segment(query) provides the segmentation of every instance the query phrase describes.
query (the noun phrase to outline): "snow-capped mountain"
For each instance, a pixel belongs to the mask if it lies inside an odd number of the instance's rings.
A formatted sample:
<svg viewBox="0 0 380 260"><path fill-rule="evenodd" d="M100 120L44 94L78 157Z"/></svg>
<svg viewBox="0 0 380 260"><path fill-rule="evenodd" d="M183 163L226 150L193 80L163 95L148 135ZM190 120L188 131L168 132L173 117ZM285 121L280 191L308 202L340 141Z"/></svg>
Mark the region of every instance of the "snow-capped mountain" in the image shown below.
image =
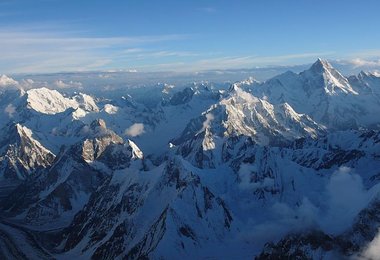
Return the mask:
<svg viewBox="0 0 380 260"><path fill-rule="evenodd" d="M227 159L226 155L227 151L226 140L233 138L248 137L254 142L260 145L280 145L298 138L305 137L311 137L315 138L324 132L324 126L316 123L306 115L296 113L288 103L273 105L266 101L255 97L239 88L237 84L233 84L230 90L230 93L216 104L213 105L199 117L190 122L179 137L173 140L172 143L180 147L177 152L199 167L205 166L203 160L206 160L208 167L215 167L215 165L223 162Z"/></svg>
<svg viewBox="0 0 380 260"><path fill-rule="evenodd" d="M84 125L81 132L83 136L80 141L68 147L63 147L49 169L41 175L29 179L28 182L21 185L10 194L4 208L10 215L16 215L28 222L39 224L46 224L46 220L63 222L71 219L77 211L81 209L87 201L91 193L95 191L102 182L113 169L128 167L132 161L141 160L143 155L139 148L130 140L125 144L123 139L107 128L103 120L97 120L88 125Z"/></svg>
<svg viewBox="0 0 380 260"><path fill-rule="evenodd" d="M72 98L67 98L63 96L60 92L43 87L38 89L31 89L25 92L26 97L26 101L28 108L32 109L38 112L45 114L54 114L63 112L70 108L77 109L81 109L77 113L79 116L87 111L98 111L99 109L95 103L92 97L88 95L80 93Z"/></svg>
<svg viewBox="0 0 380 260"><path fill-rule="evenodd" d="M20 83L2 75L1 82L7 82L0 95L0 254L40 256L38 258L79 259L103 258L150 259L182 258L188 259L276 259L281 257L307 259L369 257L371 246L376 245L380 225L378 208L380 192L380 77L367 72L347 77L320 58L308 69L300 73L287 72L261 83L253 78L230 84L203 82L180 85L160 83L146 89L126 88L100 95L70 92L65 89L56 90L45 86L23 90Z"/></svg>
<svg viewBox="0 0 380 260"><path fill-rule="evenodd" d="M123 255L128 258L137 259L148 257L158 258L163 257L190 257L194 251L224 238L232 228L233 218L223 200L215 195L203 184L198 176L189 171L179 158L171 158L166 163L151 171L141 172L133 168L116 171L108 181L94 193L84 210L77 214L71 226L64 231L64 255L75 255L78 251L84 257L114 258Z"/></svg>
<svg viewBox="0 0 380 260"><path fill-rule="evenodd" d="M10 183L14 182L17 183L27 179L34 174L38 174L43 169L50 167L55 159L55 155L43 146L40 142L33 138L33 134L31 130L26 127L16 123L14 124L10 124L4 127L1 132L0 143L0 165L0 183Z"/></svg>
<svg viewBox="0 0 380 260"><path fill-rule="evenodd" d="M5 75L1 75L0 78L0 87L6 87L13 86L17 86L19 83L15 80Z"/></svg>
<svg viewBox="0 0 380 260"><path fill-rule="evenodd" d="M376 95L378 87L376 84L372 85L356 81L358 84L352 84L354 79L349 80L336 70L326 61L320 59L310 67L311 68L300 73L296 74L290 71L275 77L261 84L254 84L250 89L254 95L267 100L274 104L288 103L299 113L304 113L308 115L315 121L335 129L357 128L362 126L366 127L370 127L379 122L375 119L379 108L379 97Z"/></svg>

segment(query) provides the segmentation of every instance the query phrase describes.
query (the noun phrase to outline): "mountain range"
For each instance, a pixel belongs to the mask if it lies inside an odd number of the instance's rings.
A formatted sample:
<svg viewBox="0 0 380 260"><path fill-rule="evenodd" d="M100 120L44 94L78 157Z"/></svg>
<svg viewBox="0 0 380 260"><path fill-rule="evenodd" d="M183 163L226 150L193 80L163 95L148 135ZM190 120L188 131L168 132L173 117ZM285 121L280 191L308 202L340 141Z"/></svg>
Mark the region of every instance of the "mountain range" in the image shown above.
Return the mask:
<svg viewBox="0 0 380 260"><path fill-rule="evenodd" d="M310 68L298 73L289 71L262 82L252 78L230 84L203 81L184 85L156 84L148 89L130 90L121 88L104 95L85 94L46 87L24 89L20 82L4 75L0 79L0 257L28 259L177 259L372 259L380 246L380 130L380 76L368 72L346 77L325 60L319 59Z"/></svg>

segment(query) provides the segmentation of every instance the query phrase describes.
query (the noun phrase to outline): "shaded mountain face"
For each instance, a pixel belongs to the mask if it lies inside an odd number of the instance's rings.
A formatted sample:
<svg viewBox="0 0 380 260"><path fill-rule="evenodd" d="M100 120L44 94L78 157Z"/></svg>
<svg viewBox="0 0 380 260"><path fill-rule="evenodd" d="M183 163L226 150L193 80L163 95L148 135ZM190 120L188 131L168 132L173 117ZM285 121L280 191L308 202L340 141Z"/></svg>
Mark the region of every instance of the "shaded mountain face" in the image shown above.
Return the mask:
<svg viewBox="0 0 380 260"><path fill-rule="evenodd" d="M33 138L33 134L31 130L19 123L6 125L2 130L0 145L1 156L0 157L1 168L0 175L0 182L5 182L10 183L13 181L17 182L25 180L34 174L38 174L41 171L51 166L56 156L43 146L40 142Z"/></svg>
<svg viewBox="0 0 380 260"><path fill-rule="evenodd" d="M213 241L217 241L227 235L232 228L233 217L222 199L217 197L205 186L201 182L200 178L189 171L180 159L173 158L155 170L142 173L130 168L125 170L116 171L112 177L92 195L87 206L75 218L71 226L65 230L65 251L80 251L88 257L113 258L123 255L130 258L155 257L166 257L169 249L172 256L181 255L189 257L192 251ZM85 246L82 241L88 241Z"/></svg>
<svg viewBox="0 0 380 260"><path fill-rule="evenodd" d="M266 259L289 258L312 259L359 257L368 257L378 236L378 201L380 189L380 119L380 80L376 75L365 72L347 78L325 61L320 59L308 69L300 73L287 72L262 83L251 78L234 84L202 82L179 86L164 83L156 85L157 89L127 91L123 90L107 97L59 91L46 88L22 90L19 83L3 76L0 82L14 87L0 90L0 252L21 252L27 255L58 258L195 259L211 258L222 259Z"/></svg>
<svg viewBox="0 0 380 260"><path fill-rule="evenodd" d="M103 120L97 120L88 125L84 125L83 137L80 141L68 147L64 147L54 160L51 165L43 174L30 178L13 191L4 202L3 207L10 215L23 215L22 217L26 222L44 225L52 221L61 222L67 222L73 217L75 213L83 207L87 201L89 197L114 169L128 167L132 162L143 158L143 154L135 144L131 141L124 143L123 139L107 128Z"/></svg>

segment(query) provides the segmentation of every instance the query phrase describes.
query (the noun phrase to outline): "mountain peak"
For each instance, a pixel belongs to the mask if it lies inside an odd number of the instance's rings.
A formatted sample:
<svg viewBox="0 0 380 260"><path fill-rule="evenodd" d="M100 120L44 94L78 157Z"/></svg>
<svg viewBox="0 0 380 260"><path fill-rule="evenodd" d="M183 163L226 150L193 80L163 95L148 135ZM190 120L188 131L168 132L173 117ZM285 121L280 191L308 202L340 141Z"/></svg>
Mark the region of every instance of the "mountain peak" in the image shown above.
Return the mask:
<svg viewBox="0 0 380 260"><path fill-rule="evenodd" d="M195 93L194 89L190 87L187 87L181 91L174 93L170 100L170 104L174 106L184 104L190 102L190 101Z"/></svg>
<svg viewBox="0 0 380 260"><path fill-rule="evenodd" d="M243 89L241 87L242 83L241 85L241 82L236 82L232 84L231 85L228 90L229 93L231 94L235 94L235 93L243 91Z"/></svg>
<svg viewBox="0 0 380 260"><path fill-rule="evenodd" d="M367 78L372 78L379 77L379 73L367 71L363 71L363 70L358 74L358 78L362 79Z"/></svg>
<svg viewBox="0 0 380 260"><path fill-rule="evenodd" d="M11 78L6 75L5 76L4 74L0 76L0 87L13 86L18 85L18 82L15 80Z"/></svg>
<svg viewBox="0 0 380 260"><path fill-rule="evenodd" d="M102 119L97 119L93 121L93 123L92 121L90 127L92 128L90 129L95 129L99 127L105 129L106 129L106 124L104 120Z"/></svg>
<svg viewBox="0 0 380 260"><path fill-rule="evenodd" d="M323 88L327 95L334 95L338 93L343 93L348 94L348 93L356 95L358 94L350 85L347 78L344 77L339 71L332 67L332 66L327 60L323 60L319 58L309 69L304 71L300 73L301 77L308 82L309 87L314 88L318 87Z"/></svg>
<svg viewBox="0 0 380 260"><path fill-rule="evenodd" d="M17 131L20 136L26 136L31 137L32 135L32 131L26 127L22 126L21 124L17 123L15 126L15 127Z"/></svg>
<svg viewBox="0 0 380 260"><path fill-rule="evenodd" d="M326 60L319 58L318 58L316 62L311 66L310 70L312 70L318 72L322 72L333 68L331 64Z"/></svg>
<svg viewBox="0 0 380 260"><path fill-rule="evenodd" d="M5 143L7 144L11 142L19 142L22 138L33 139L32 136L32 131L28 128L24 126L19 123L12 122L7 125L3 128L1 130L3 133L0 138L1 139L0 144L0 148Z"/></svg>
<svg viewBox="0 0 380 260"><path fill-rule="evenodd" d="M131 146L132 158L133 159L143 159L143 153L140 149L133 141L129 140L128 139L128 144L130 148Z"/></svg>
<svg viewBox="0 0 380 260"><path fill-rule="evenodd" d="M46 168L52 165L55 158L55 155L42 145L38 140L34 139L32 130L18 123L12 123L3 128L5 135L0 137L1 160L0 161L0 176L15 180L24 180L32 173L36 171L40 168Z"/></svg>
<svg viewBox="0 0 380 260"><path fill-rule="evenodd" d="M64 97L61 93L56 90L54 90L44 87L40 88L31 89L27 91L27 102L29 107L38 112L45 114L53 114L60 113L64 111L70 107L76 107L75 102L69 99Z"/></svg>

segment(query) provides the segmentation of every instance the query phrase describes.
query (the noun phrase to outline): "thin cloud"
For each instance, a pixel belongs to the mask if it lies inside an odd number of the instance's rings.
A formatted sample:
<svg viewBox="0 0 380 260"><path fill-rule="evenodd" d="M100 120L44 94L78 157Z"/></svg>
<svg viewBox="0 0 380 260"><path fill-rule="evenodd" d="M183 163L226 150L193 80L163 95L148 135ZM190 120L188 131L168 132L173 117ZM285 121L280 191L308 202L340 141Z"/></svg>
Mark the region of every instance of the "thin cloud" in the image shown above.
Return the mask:
<svg viewBox="0 0 380 260"><path fill-rule="evenodd" d="M197 9L199 10L197 11L208 13L213 13L217 12L217 9L213 7L202 7Z"/></svg>
<svg viewBox="0 0 380 260"><path fill-rule="evenodd" d="M16 107L12 104L8 104L6 108L5 107L4 112L8 114L9 118L13 118L13 117L16 112Z"/></svg>
<svg viewBox="0 0 380 260"><path fill-rule="evenodd" d="M179 41L187 38L187 35L160 35L129 37L91 37L73 36L66 33L57 33L33 31L26 32L1 28L0 31L0 48L2 51L2 60L4 61L0 66L1 73L49 72L86 70L91 69L100 69L114 65L114 61L120 59L119 57L123 54L123 50L130 50L129 53L141 51L141 48L135 46L147 46L168 41ZM152 53L155 55L174 55L174 53L162 52ZM123 60L124 65L132 62L129 60Z"/></svg>
<svg viewBox="0 0 380 260"><path fill-rule="evenodd" d="M363 50L358 52L354 52L354 53L350 55L350 58L355 58L359 57L363 59L371 59L375 57L380 57L380 49L369 49L367 50Z"/></svg>
<svg viewBox="0 0 380 260"><path fill-rule="evenodd" d="M123 49L122 53L127 54L132 54L141 53L145 51L144 49L140 48L129 48L124 50Z"/></svg>
<svg viewBox="0 0 380 260"><path fill-rule="evenodd" d="M199 71L217 69L238 69L255 67L259 66L278 65L288 65L300 63L304 62L304 60L313 60L319 57L325 57L333 54L333 52L320 52L316 53L306 53L272 56L234 56L216 57L196 60L188 62L183 62L163 63L152 65L146 66L142 66L143 68L153 70L170 70L174 69L177 71Z"/></svg>
<svg viewBox="0 0 380 260"><path fill-rule="evenodd" d="M125 133L127 136L134 137L138 136L144 133L145 133L144 126L144 124L140 123L136 123L134 124L125 130Z"/></svg>
<svg viewBox="0 0 380 260"><path fill-rule="evenodd" d="M136 58L140 60L145 59L159 58L172 57L193 57L200 56L200 54L198 53L183 51L170 51L162 50L158 51L150 50L136 48L134 49L128 49L123 51L123 55L126 57L131 57Z"/></svg>
<svg viewBox="0 0 380 260"><path fill-rule="evenodd" d="M14 29L2 27L0 31L0 46L3 62L0 66L0 73L32 73L116 69L122 69L126 67L132 67L147 71L174 71L185 72L221 69L236 69L270 65L287 65L308 62L320 56L325 57L333 54L333 52L303 53L273 56L259 56L255 55L237 56L222 56L222 54L199 53L182 50L168 50L157 48L159 43L188 40L190 35L175 34L171 35L157 35L130 37L85 37L79 32L74 33L60 29L58 33L54 33L51 28L39 28L28 31L22 31L18 28Z"/></svg>
<svg viewBox="0 0 380 260"><path fill-rule="evenodd" d="M376 60L370 60L359 58L354 58L356 59L344 60L338 60L337 62L340 64L347 65L351 65L355 68L366 67L380 67L380 59Z"/></svg>

